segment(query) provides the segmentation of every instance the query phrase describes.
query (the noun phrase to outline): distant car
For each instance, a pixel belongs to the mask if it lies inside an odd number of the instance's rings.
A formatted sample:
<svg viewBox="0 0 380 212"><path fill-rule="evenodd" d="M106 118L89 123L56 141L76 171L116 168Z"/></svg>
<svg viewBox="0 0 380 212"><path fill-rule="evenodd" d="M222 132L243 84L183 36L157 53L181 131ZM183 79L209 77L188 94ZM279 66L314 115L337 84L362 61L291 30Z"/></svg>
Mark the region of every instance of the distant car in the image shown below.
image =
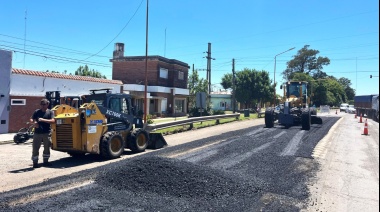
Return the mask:
<svg viewBox="0 0 380 212"><path fill-rule="evenodd" d="M356 112L356 108L355 110L354 105L349 105L346 109L345 113L346 111L346 113L355 114Z"/></svg>
<svg viewBox="0 0 380 212"><path fill-rule="evenodd" d="M348 109L349 104L346 103L342 103L340 106L340 112L345 111L346 111L347 107Z"/></svg>

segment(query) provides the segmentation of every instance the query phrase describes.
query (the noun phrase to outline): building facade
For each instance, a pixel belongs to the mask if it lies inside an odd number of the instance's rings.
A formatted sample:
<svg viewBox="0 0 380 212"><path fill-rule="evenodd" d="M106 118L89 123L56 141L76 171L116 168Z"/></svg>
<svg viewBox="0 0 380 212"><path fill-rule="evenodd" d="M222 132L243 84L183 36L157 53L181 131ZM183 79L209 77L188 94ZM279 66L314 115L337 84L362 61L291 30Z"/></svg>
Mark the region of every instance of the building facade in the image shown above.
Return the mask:
<svg viewBox="0 0 380 212"><path fill-rule="evenodd" d="M211 108L214 110L221 110L225 111L229 110L231 111L233 110L232 105L232 94L229 92L211 92L210 96Z"/></svg>
<svg viewBox="0 0 380 212"><path fill-rule="evenodd" d="M185 63L174 59L170 59L160 56L149 56L146 63L146 56L124 56L124 43L116 43L113 55L113 59L109 60L112 62L112 79L119 80L123 83L123 92L131 94L134 98L134 104L137 110L143 111L145 95L145 78L147 78L147 97L148 101L147 108L148 113L152 115L163 116L182 116L187 114L187 98L189 95L189 91L187 88L187 82L189 66ZM145 64L147 64L147 71L145 74Z"/></svg>
<svg viewBox="0 0 380 212"><path fill-rule="evenodd" d="M91 89L110 88L112 93L121 93L123 85L121 81L81 76L36 71L11 68L12 60L12 52L0 50L0 115L0 133L17 132L20 128L25 127L34 111L39 108L40 100L45 97L46 91L60 91L61 97L68 96L79 96L85 94L89 94Z"/></svg>

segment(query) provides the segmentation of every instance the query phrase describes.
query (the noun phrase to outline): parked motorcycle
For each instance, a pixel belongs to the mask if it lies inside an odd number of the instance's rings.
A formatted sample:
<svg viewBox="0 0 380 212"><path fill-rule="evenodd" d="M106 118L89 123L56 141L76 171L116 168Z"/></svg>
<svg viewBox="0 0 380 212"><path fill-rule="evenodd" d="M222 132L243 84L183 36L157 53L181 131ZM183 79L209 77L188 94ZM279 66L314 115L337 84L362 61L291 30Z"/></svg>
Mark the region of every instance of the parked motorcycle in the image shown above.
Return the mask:
<svg viewBox="0 0 380 212"><path fill-rule="evenodd" d="M24 143L25 142L32 138L33 138L34 134L34 124L32 123L26 122L27 127L22 127L24 128L19 129L18 133L14 135L13 140L16 144Z"/></svg>

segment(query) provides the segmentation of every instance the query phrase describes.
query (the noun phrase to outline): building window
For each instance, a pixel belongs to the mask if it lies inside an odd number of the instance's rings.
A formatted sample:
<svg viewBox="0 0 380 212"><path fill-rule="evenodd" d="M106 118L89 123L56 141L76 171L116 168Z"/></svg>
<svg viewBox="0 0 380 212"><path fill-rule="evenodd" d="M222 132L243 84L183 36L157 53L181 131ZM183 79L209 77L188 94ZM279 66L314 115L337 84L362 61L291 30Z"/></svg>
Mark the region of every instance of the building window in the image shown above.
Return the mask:
<svg viewBox="0 0 380 212"><path fill-rule="evenodd" d="M160 68L160 78L164 78L167 79L168 77L168 69Z"/></svg>
<svg viewBox="0 0 380 212"><path fill-rule="evenodd" d="M176 99L175 102L175 106L174 110L175 108L175 113L177 113L186 112L184 111L185 107L185 100L183 99Z"/></svg>
<svg viewBox="0 0 380 212"><path fill-rule="evenodd" d="M26 105L26 99L11 99L11 105Z"/></svg>
<svg viewBox="0 0 380 212"><path fill-rule="evenodd" d="M178 79L180 80L184 80L184 72L182 71L178 71Z"/></svg>

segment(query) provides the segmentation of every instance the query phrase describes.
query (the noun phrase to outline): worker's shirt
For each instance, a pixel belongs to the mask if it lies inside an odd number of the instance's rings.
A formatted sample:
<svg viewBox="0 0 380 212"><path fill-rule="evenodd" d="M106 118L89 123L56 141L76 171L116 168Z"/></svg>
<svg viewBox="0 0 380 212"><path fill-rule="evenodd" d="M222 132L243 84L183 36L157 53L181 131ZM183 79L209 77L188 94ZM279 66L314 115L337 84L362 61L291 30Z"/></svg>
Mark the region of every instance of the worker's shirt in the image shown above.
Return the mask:
<svg viewBox="0 0 380 212"><path fill-rule="evenodd" d="M33 113L32 118L32 119L38 121L39 118L47 119L51 119L54 118L54 115L52 111L48 109L44 112L40 109L38 109ZM50 128L50 123L42 122L38 122L39 126L39 128L35 129L34 133L39 134L50 133L51 127Z"/></svg>

